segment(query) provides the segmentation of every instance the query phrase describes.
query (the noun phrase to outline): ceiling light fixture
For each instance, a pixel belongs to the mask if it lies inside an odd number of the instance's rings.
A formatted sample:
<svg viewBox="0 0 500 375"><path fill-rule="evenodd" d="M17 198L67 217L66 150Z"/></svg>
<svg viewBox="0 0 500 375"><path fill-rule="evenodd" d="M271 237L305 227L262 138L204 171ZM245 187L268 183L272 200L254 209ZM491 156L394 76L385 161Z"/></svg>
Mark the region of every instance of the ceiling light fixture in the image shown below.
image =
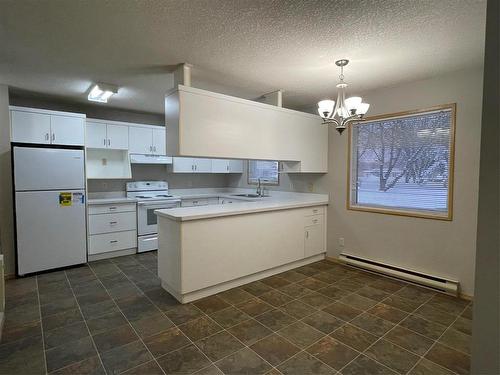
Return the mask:
<svg viewBox="0 0 500 375"><path fill-rule="evenodd" d="M350 62L346 59L336 60L335 64L340 67L341 71L339 77L340 81L336 86L338 89L337 103L333 100L323 100L318 103L318 112L323 119L323 123L330 124L334 124L339 133L342 133L346 128L349 123L361 121L368 110L370 105L367 103L363 103L361 97L353 97L345 98L345 90L348 85L344 80L343 68Z"/></svg>
<svg viewBox="0 0 500 375"><path fill-rule="evenodd" d="M100 83L96 83L91 86L88 96L88 100L91 101L103 103L107 103L107 102L110 97L118 92L118 88L112 85Z"/></svg>

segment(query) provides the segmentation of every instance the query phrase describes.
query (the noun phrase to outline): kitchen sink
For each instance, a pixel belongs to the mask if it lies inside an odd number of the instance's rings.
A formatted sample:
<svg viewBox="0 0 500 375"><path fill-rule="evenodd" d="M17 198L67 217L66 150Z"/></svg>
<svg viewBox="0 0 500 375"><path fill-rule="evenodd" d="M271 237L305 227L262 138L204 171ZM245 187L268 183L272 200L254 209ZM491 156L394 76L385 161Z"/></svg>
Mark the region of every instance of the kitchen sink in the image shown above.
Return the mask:
<svg viewBox="0 0 500 375"><path fill-rule="evenodd" d="M261 196L257 194L233 194L232 196L242 197L251 198L261 198Z"/></svg>

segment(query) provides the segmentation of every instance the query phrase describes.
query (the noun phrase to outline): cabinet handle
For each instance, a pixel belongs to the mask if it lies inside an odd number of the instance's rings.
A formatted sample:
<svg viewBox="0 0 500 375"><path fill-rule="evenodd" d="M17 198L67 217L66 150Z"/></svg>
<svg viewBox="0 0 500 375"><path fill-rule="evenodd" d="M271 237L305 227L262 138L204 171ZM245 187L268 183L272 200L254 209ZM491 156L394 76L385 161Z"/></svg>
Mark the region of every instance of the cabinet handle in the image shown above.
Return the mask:
<svg viewBox="0 0 500 375"><path fill-rule="evenodd" d="M156 146L153 146L153 149L155 153L156 151Z"/></svg>
<svg viewBox="0 0 500 375"><path fill-rule="evenodd" d="M108 142L108 146L110 146L110 140L109 138L107 144Z"/></svg>
<svg viewBox="0 0 500 375"><path fill-rule="evenodd" d="M116 243L119 241L117 240L110 240L109 243Z"/></svg>
<svg viewBox="0 0 500 375"><path fill-rule="evenodd" d="M117 224L117 221L113 221L109 222L110 225L114 225Z"/></svg>
<svg viewBox="0 0 500 375"><path fill-rule="evenodd" d="M227 164L226 169L228 172L229 170L229 166Z"/></svg>
<svg viewBox="0 0 500 375"><path fill-rule="evenodd" d="M52 133L52 141L55 141L56 138L55 133Z"/></svg>
<svg viewBox="0 0 500 375"><path fill-rule="evenodd" d="M313 222L315 224L319 221L317 219L313 219L312 223Z"/></svg>
<svg viewBox="0 0 500 375"><path fill-rule="evenodd" d="M310 238L309 237L309 231L306 231L306 239Z"/></svg>
<svg viewBox="0 0 500 375"><path fill-rule="evenodd" d="M109 207L109 210L116 210L117 207Z"/></svg>
<svg viewBox="0 0 500 375"><path fill-rule="evenodd" d="M150 148L150 152L152 152L152 147L151 144L149 150Z"/></svg>
<svg viewBox="0 0 500 375"><path fill-rule="evenodd" d="M103 145L106 146L106 139L103 139Z"/></svg>
<svg viewBox="0 0 500 375"><path fill-rule="evenodd" d="M198 204L198 201L193 201L193 204Z"/></svg>
<svg viewBox="0 0 500 375"><path fill-rule="evenodd" d="M49 140L49 133L46 133L45 138L45 140Z"/></svg>

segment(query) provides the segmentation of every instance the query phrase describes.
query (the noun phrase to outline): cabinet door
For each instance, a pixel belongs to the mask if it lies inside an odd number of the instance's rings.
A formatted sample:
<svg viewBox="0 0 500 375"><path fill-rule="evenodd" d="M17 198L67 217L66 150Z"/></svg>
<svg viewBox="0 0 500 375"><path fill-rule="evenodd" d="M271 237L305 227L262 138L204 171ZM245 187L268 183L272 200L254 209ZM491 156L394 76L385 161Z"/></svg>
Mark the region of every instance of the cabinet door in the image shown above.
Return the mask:
<svg viewBox="0 0 500 375"><path fill-rule="evenodd" d="M42 144L50 144L50 115L29 112L17 111L11 111L11 133L13 142L33 143Z"/></svg>
<svg viewBox="0 0 500 375"><path fill-rule="evenodd" d="M211 173L212 171L212 159L200 158L194 158L194 172L197 173Z"/></svg>
<svg viewBox="0 0 500 375"><path fill-rule="evenodd" d="M135 127L131 126L129 129L129 153L148 154L152 154L152 131L150 128L142 127Z"/></svg>
<svg viewBox="0 0 500 375"><path fill-rule="evenodd" d="M166 155L166 129L164 128L153 128L152 131L152 139L153 153L156 155Z"/></svg>
<svg viewBox="0 0 500 375"><path fill-rule="evenodd" d="M86 124L86 131L85 146L88 148L107 148L106 129L106 124L102 123L95 122L91 122L87 121Z"/></svg>
<svg viewBox="0 0 500 375"><path fill-rule="evenodd" d="M107 124L107 147L111 149L127 150L129 146L129 131L127 126L119 125L115 125Z"/></svg>
<svg viewBox="0 0 500 375"><path fill-rule="evenodd" d="M233 160L229 160L229 173L243 173L243 161L241 160L237 160L231 159Z"/></svg>
<svg viewBox="0 0 500 375"><path fill-rule="evenodd" d="M322 253L326 251L324 237L324 226L321 224L314 225L305 227L305 257L306 257Z"/></svg>
<svg viewBox="0 0 500 375"><path fill-rule="evenodd" d="M193 158L175 157L173 159L173 172L176 173L194 173L194 165Z"/></svg>
<svg viewBox="0 0 500 375"><path fill-rule="evenodd" d="M73 117L67 116L51 115L51 144L62 145L66 145L83 146L85 139L85 128L84 130L85 123L84 119L80 117Z"/></svg>
<svg viewBox="0 0 500 375"><path fill-rule="evenodd" d="M229 173L230 167L230 161L227 159L213 159L212 162L212 173Z"/></svg>

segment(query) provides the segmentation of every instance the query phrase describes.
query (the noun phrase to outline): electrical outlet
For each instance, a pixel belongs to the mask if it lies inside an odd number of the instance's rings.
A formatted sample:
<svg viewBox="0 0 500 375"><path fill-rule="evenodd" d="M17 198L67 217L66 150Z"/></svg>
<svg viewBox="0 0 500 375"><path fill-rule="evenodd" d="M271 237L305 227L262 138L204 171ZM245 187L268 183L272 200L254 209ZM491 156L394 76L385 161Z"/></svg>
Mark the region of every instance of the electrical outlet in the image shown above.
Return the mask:
<svg viewBox="0 0 500 375"><path fill-rule="evenodd" d="M338 243L340 247L344 247L345 244L344 239L343 237L339 237L338 242Z"/></svg>
<svg viewBox="0 0 500 375"><path fill-rule="evenodd" d="M308 186L308 191L312 193L314 190L314 185L313 183L309 183Z"/></svg>

